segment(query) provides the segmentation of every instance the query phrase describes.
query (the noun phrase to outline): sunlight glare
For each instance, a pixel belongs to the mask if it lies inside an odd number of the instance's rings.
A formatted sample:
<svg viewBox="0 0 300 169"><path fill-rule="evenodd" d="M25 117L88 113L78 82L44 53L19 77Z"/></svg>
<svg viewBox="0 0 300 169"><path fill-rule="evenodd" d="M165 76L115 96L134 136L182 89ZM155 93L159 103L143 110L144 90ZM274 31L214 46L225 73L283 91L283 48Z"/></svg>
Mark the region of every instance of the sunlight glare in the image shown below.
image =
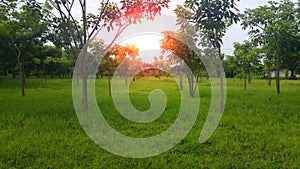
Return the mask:
<svg viewBox="0 0 300 169"><path fill-rule="evenodd" d="M147 35L141 34L142 35L132 36L130 37L125 40L120 44L123 45L127 45L125 44L134 45L139 48L140 51L149 50L161 50L160 45L160 40L163 39L163 36L158 34L152 35L154 34L145 34Z"/></svg>
<svg viewBox="0 0 300 169"><path fill-rule="evenodd" d="M161 52L161 47L160 49L161 43L160 45L160 40L163 39L163 36L164 35L155 33L156 34L150 33L145 33L141 34L136 34L132 36L126 38L119 44L124 45L135 45L138 49L139 47L139 54L138 58L143 58L141 59L145 62L151 63L152 62L154 57L157 56L159 56Z"/></svg>

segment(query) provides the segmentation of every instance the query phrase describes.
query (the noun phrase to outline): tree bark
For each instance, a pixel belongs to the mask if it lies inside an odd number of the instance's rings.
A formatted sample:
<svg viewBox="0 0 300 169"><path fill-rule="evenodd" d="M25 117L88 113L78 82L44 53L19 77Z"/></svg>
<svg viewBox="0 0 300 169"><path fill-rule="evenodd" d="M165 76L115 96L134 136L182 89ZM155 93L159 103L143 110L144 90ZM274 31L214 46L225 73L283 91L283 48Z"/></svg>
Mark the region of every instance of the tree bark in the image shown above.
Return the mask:
<svg viewBox="0 0 300 169"><path fill-rule="evenodd" d="M21 60L21 50L15 45L14 47L16 50L17 60L19 69L19 73L21 86L21 93L24 98L25 94L25 77L23 64Z"/></svg>
<svg viewBox="0 0 300 169"><path fill-rule="evenodd" d="M83 95L82 101L84 109L85 110L87 111L88 109L88 105L87 88L87 79L88 75L87 64L87 46L86 44L83 48L82 63L82 73L81 71L82 75L82 97Z"/></svg>
<svg viewBox="0 0 300 169"><path fill-rule="evenodd" d="M20 79L21 85L21 91L23 98L25 95L25 77L23 69L23 65L21 61L20 60L20 56L18 56L18 60L19 70Z"/></svg>
<svg viewBox="0 0 300 169"><path fill-rule="evenodd" d="M223 76L223 71L220 69L220 74L219 72L220 76L220 90L221 94L220 105L220 113L222 113L224 108L224 91ZM221 45L220 47L219 45L218 50L220 61L220 67L221 69L222 63L222 59L223 61L221 50Z"/></svg>
<svg viewBox="0 0 300 169"><path fill-rule="evenodd" d="M111 96L111 78L112 77L108 76L108 81L109 93L110 98Z"/></svg>
<svg viewBox="0 0 300 169"><path fill-rule="evenodd" d="M88 110L88 105L87 88L87 78L88 74L87 65L87 31L87 24L86 7L86 0L83 0L83 4L81 4L82 6L82 10L83 18L82 16L83 26L84 39L83 46L83 62L82 69L83 67L82 78L82 86L83 92L82 90L83 96L83 106L86 111Z"/></svg>

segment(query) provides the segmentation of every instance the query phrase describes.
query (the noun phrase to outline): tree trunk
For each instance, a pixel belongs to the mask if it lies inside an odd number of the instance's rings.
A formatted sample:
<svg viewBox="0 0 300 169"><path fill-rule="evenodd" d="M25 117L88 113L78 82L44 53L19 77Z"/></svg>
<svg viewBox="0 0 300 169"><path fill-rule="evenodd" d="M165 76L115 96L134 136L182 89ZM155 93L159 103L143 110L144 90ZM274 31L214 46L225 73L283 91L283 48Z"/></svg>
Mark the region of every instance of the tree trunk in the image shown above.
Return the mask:
<svg viewBox="0 0 300 169"><path fill-rule="evenodd" d="M87 66L87 48L88 44L87 35L87 24L86 7L86 0L84 0L82 6L82 10L83 18L82 16L83 26L84 39L83 50L83 55L82 76L82 88L83 98L82 98L84 110L88 111L88 105L87 88L87 79L88 73Z"/></svg>
<svg viewBox="0 0 300 169"><path fill-rule="evenodd" d="M83 97L82 101L83 101L84 110L88 110L88 104L87 89L87 75L85 74L81 77L83 77L82 80Z"/></svg>
<svg viewBox="0 0 300 169"><path fill-rule="evenodd" d="M18 61L19 69L19 73L21 85L21 91L23 98L25 95L25 76L23 70L23 66L20 60L20 56L18 56Z"/></svg>
<svg viewBox="0 0 300 169"><path fill-rule="evenodd" d="M220 76L220 90L221 94L220 105L220 113L222 113L224 108L224 91L223 76L223 71L221 71L221 69L220 70L220 74L219 72ZM222 64L222 59L223 61L221 50L221 45L220 47L219 45L218 50L220 61L220 68L221 68Z"/></svg>
<svg viewBox="0 0 300 169"><path fill-rule="evenodd" d="M270 67L268 67L268 76L267 74L268 78L267 76L268 80L268 86L271 86L271 81L272 79L271 74Z"/></svg>
<svg viewBox="0 0 300 169"><path fill-rule="evenodd" d="M249 73L248 76L248 82L250 85L251 81L251 73Z"/></svg>
<svg viewBox="0 0 300 169"><path fill-rule="evenodd" d="M195 84L194 82L193 95L195 95L195 92L198 87L199 78L199 74L197 74Z"/></svg>
<svg viewBox="0 0 300 169"><path fill-rule="evenodd" d="M194 80L192 74L191 76L189 72L187 75L189 84L189 92L191 97L194 97L194 91L193 93L194 89Z"/></svg>
<svg viewBox="0 0 300 169"><path fill-rule="evenodd" d="M108 81L109 93L110 98L111 96L111 78L112 77L108 76Z"/></svg>
<svg viewBox="0 0 300 169"><path fill-rule="evenodd" d="M268 86L271 86L271 76L269 76L267 82Z"/></svg>
<svg viewBox="0 0 300 169"><path fill-rule="evenodd" d="M291 71L291 79L296 79L295 74L295 69L289 71Z"/></svg>
<svg viewBox="0 0 300 169"><path fill-rule="evenodd" d="M180 84L180 90L183 90L183 82L182 75L181 72L179 76Z"/></svg>
<svg viewBox="0 0 300 169"><path fill-rule="evenodd" d="M276 88L277 94L280 94L280 76L279 78L280 71L279 58L277 58L276 61L276 69L275 74L276 84Z"/></svg>
<svg viewBox="0 0 300 169"><path fill-rule="evenodd" d="M16 56L17 54L17 60L19 69L19 73L21 86L21 91L23 98L25 95L25 78L24 69L23 65L21 61L21 50L16 46L15 45L16 52L17 50Z"/></svg>
<svg viewBox="0 0 300 169"><path fill-rule="evenodd" d="M87 46L86 44L83 48L82 63L82 98L83 96L82 101L84 109L85 110L87 111L88 109L88 105L87 88L87 79L88 75L87 66Z"/></svg>

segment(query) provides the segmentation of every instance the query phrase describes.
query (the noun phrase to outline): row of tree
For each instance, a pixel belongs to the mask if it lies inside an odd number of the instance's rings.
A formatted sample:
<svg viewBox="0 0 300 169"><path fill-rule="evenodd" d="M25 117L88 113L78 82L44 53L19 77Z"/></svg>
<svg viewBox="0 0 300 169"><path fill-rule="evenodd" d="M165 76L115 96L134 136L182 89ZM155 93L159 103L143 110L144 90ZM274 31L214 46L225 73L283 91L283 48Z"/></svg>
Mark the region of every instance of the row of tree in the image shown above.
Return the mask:
<svg viewBox="0 0 300 169"><path fill-rule="evenodd" d="M97 75L111 77L119 64L124 63L119 68L120 76L124 77L127 85L128 72L134 73L141 69L143 63L137 58L138 50L135 46L124 46L116 45L115 41L129 25L140 23L142 19L153 20L156 15L160 13L162 8L168 8L169 0L142 1L138 0L126 0L116 3L105 0L99 1L99 10L97 14L87 13L86 6L86 0L49 0L42 3L35 0L0 0L0 12L0 77L11 73L15 77L18 71L22 88L22 93L24 97L25 78L33 75L39 77L55 76L64 77L70 76L78 56L83 53L79 67L78 75L82 81L82 95L83 105L87 110L87 88L88 68L87 64L90 59L104 58L100 64ZM212 66L215 72L211 76L220 77L221 98L224 96L222 66L223 62L227 77L234 77L239 75L250 82L253 75L264 71L268 78L271 79L270 71L276 70L276 79L277 93L280 93L279 72L282 68L291 71L291 78L295 78L295 73L300 64L300 13L299 2L295 3L289 0L282 0L278 2L270 1L267 5L252 9L247 9L244 13L239 13L234 0L217 0L213 1L205 0L186 0L183 6L178 6L175 10L177 17L177 24L181 27L177 32L167 30L163 33L164 37L161 42L162 55L169 53L167 63L178 70L182 68L183 62L190 68L193 74L186 72L189 83L190 95L194 96L197 82L207 73L208 66ZM249 29L250 40L240 44L234 43L234 56L224 56L221 51L222 39L230 25L240 22L244 29ZM101 41L94 42L94 37L101 29L115 30L114 39L106 45ZM154 62L158 67L164 65L162 58L157 57ZM79 21L74 15L78 13L74 6L79 6L81 12ZM163 75L160 71L156 76ZM178 75L182 79L183 73ZM194 80L192 75L196 76Z"/></svg>
<svg viewBox="0 0 300 169"><path fill-rule="evenodd" d="M120 1L119 3L112 2L108 0L103 0L99 2L99 9L97 13L88 13L86 0L48 0L42 3L36 0L0 0L0 7L1 11L0 15L1 59L1 70L2 74L6 74L7 64L2 61L8 58L13 63L9 66L12 69L18 68L22 91L22 96L25 96L25 71L28 58L31 49L37 46L43 46L50 42L63 52L68 53L70 57L63 58L72 58L73 62L73 66L81 51L84 55L82 56L79 75L81 76L82 84L82 102L84 107L87 111L88 104L87 91L88 61L87 46L100 30L105 29L109 32L114 29L116 33L112 41L106 45L106 49L111 48L117 38L129 25L141 22L142 19L153 20L156 15L160 13L161 9L168 7L169 0L155 0L151 1L129 0ZM60 66L64 59L54 59L53 56L47 56L41 63L41 59L32 59L36 64L40 63L44 64L36 67L46 67L45 65ZM78 11L80 11L80 17L76 18Z"/></svg>
<svg viewBox="0 0 300 169"><path fill-rule="evenodd" d="M290 71L290 79L296 79L296 73L300 73L300 6L300 2L296 3L289 0L283 0L279 2L270 1L267 5L259 7L255 9L248 9L242 14L240 16L242 23L241 23L244 29L249 28L250 41L246 41L241 44L237 43L234 44L235 51L234 52L234 56L229 56L226 63L228 75L232 77L236 75L240 75L245 79L244 87L246 90L246 80L247 76L250 84L252 74L264 74L268 79L268 84L271 85L271 72L275 72L276 85L277 93L280 94L280 71L284 70L287 77Z"/></svg>
<svg viewBox="0 0 300 169"><path fill-rule="evenodd" d="M204 73L207 68L207 64L203 64L203 61L207 59L212 61L216 58L222 61L226 73L226 77L239 77L244 79L244 87L246 91L246 82L250 83L253 75L262 75L267 77L269 86L271 83L271 72L275 72L276 85L277 93L280 94L280 71L285 70L286 76L290 71L290 78L295 80L297 69L299 72L300 66L300 2L296 3L289 0L282 0L279 2L269 1L267 5L259 7L255 9L246 9L244 13L239 13L235 6L235 2L231 0L219 0L213 1L203 0L201 1L187 0L183 6L178 6L175 11L177 18L177 23L181 28L176 32L167 31L163 33L165 36L161 46L165 51L169 51L174 55L182 59L192 70L196 76L196 79ZM241 43L234 43L234 56L224 56L221 52L222 38L230 25L239 21L243 28L249 30L250 39ZM220 65L214 65L218 77L220 77L221 91L223 91L222 71L219 70ZM190 91L192 97L193 91L194 83L187 73L190 84Z"/></svg>

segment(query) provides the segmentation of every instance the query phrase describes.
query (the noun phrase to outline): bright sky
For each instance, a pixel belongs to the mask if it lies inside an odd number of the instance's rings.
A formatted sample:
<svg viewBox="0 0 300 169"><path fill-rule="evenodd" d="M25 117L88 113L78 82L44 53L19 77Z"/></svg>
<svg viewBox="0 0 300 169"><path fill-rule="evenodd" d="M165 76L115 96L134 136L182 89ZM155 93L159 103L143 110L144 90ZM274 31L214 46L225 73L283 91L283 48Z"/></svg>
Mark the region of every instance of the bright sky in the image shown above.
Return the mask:
<svg viewBox="0 0 300 169"><path fill-rule="evenodd" d="M140 51L151 50L153 49L154 50L160 49L160 45L159 41L163 38L163 36L159 34L151 34L153 33L146 34L142 33L144 34L136 34L133 36L125 38L123 39L125 40L120 43L122 45L130 44L134 44L137 48L138 47Z"/></svg>
<svg viewBox="0 0 300 169"><path fill-rule="evenodd" d="M154 56L159 56L161 52L160 45L160 40L164 37L160 34L149 33L151 32L147 33L135 34L134 35L123 38L122 41L119 42L121 46L122 45L128 45L126 44L132 45L132 44L139 48L139 56L136 58L141 58L143 62L152 63L154 58Z"/></svg>

